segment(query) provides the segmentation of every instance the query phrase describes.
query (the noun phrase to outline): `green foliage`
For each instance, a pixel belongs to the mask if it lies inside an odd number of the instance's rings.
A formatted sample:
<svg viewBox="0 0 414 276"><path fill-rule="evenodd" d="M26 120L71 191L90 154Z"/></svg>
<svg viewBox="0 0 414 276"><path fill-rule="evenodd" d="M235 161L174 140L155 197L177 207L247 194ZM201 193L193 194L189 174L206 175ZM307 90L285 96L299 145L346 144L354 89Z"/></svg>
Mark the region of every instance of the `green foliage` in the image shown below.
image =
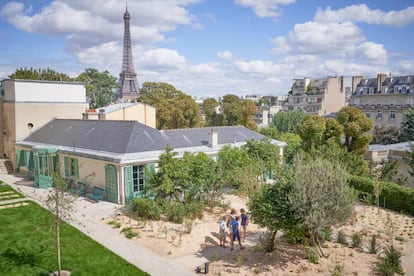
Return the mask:
<svg viewBox="0 0 414 276"><path fill-rule="evenodd" d="M202 109L205 115L205 126L219 126L224 124L217 119L219 119L218 115L216 111L216 108L219 104L217 100L213 98L206 98L208 99L204 99L202 105Z"/></svg>
<svg viewBox="0 0 414 276"><path fill-rule="evenodd" d="M384 126L382 127L378 126L374 126L374 132L373 139L372 143L379 144L385 144L383 145L398 143L400 139L400 128L395 126Z"/></svg>
<svg viewBox="0 0 414 276"><path fill-rule="evenodd" d="M326 227L321 230L321 237L326 241L331 241L332 239L332 228L330 227Z"/></svg>
<svg viewBox="0 0 414 276"><path fill-rule="evenodd" d="M305 113L301 110L292 110L294 111L283 112L279 112L273 116L272 123L272 125L276 128L279 133L289 132L292 133L296 133L296 127L298 123L300 123L305 116Z"/></svg>
<svg viewBox="0 0 414 276"><path fill-rule="evenodd" d="M410 143L409 145L410 149L406 152L406 157L404 157L404 158L407 163L408 167L408 171L411 176L414 176L414 143Z"/></svg>
<svg viewBox="0 0 414 276"><path fill-rule="evenodd" d="M377 181L381 187L381 192L382 198L379 203L382 207L399 212L403 212L414 216L414 190L410 188L404 187L396 183L381 181ZM362 195L369 194L374 195L374 190L372 178L368 178L359 176L352 176L352 175L348 177L348 182L349 186L359 191L360 199ZM384 197L385 199L385 207L384 204Z"/></svg>
<svg viewBox="0 0 414 276"><path fill-rule="evenodd" d="M368 246L368 252L372 254L378 254L381 249L379 244L377 240L377 235L373 235L370 240Z"/></svg>
<svg viewBox="0 0 414 276"><path fill-rule="evenodd" d="M228 126L238 125L242 125L248 128L253 130L257 130L258 128L253 119L257 112L257 108L255 104L252 100L242 100L237 95L228 94L223 97L222 104L223 111L224 117L224 124Z"/></svg>
<svg viewBox="0 0 414 276"><path fill-rule="evenodd" d="M287 147L286 145L283 150L284 163L287 164L292 164L295 156L300 150L302 142L302 140L299 135L293 133L285 132L279 135L276 139L278 139L287 143Z"/></svg>
<svg viewBox="0 0 414 276"><path fill-rule="evenodd" d="M391 245L384 249L384 256L381 261L378 265L378 269L382 275L389 276L396 275L394 274L402 275L404 274L403 267L402 269L401 263L401 259L402 253L396 249L393 245Z"/></svg>
<svg viewBox="0 0 414 276"><path fill-rule="evenodd" d="M76 78L76 81L84 82L86 89L86 94L90 99L90 108L97 108L105 106L112 102L115 94L115 89L119 87L118 83L117 78L110 75L108 71L99 72L96 68L88 68Z"/></svg>
<svg viewBox="0 0 414 276"><path fill-rule="evenodd" d="M351 246L354 248L361 248L362 246L362 238L360 234L356 232L357 233L353 233L351 237Z"/></svg>
<svg viewBox="0 0 414 276"><path fill-rule="evenodd" d="M316 248L306 248L305 250L309 261L314 264L318 264L319 262L319 256L318 252Z"/></svg>
<svg viewBox="0 0 414 276"><path fill-rule="evenodd" d="M108 222L108 226L109 225L113 226L113 228L119 228L121 227L121 223L117 221L113 220L112 220Z"/></svg>
<svg viewBox="0 0 414 276"><path fill-rule="evenodd" d="M175 202L170 204L168 209L164 210L166 211L167 220L176 223L183 223L186 213L185 207L182 203L178 202Z"/></svg>
<svg viewBox="0 0 414 276"><path fill-rule="evenodd" d="M397 176L399 165L399 161L397 160L390 161L382 159L379 165L381 169L380 172L378 179L386 181L392 181L393 178L396 174Z"/></svg>
<svg viewBox="0 0 414 276"><path fill-rule="evenodd" d="M225 182L233 184L236 184L237 180L236 177L235 172L238 168L242 168L252 163L252 159L249 156L246 150L242 148L237 148L227 145L219 151L218 156L218 161L220 164L223 180Z"/></svg>
<svg viewBox="0 0 414 276"><path fill-rule="evenodd" d="M192 202L190 203L185 205L185 217L186 217L192 220L197 219L195 218L201 219L203 216L204 206L203 202Z"/></svg>
<svg viewBox="0 0 414 276"><path fill-rule="evenodd" d="M323 117L316 115L306 115L301 122L296 125L296 131L299 135L303 141L302 146L306 151L313 148L317 148L324 143L324 133L326 128L325 124L325 120Z"/></svg>
<svg viewBox="0 0 414 276"><path fill-rule="evenodd" d="M352 191L347 184L347 175L345 170L341 167L339 163L324 159L302 155L297 157L294 164L294 170L295 174L292 183L292 191L288 196L288 200L289 208L297 221L297 227L305 229L310 234L312 242L319 243L322 231L326 228L346 221L352 213L353 208L354 196Z"/></svg>
<svg viewBox="0 0 414 276"><path fill-rule="evenodd" d="M268 126L270 127L265 127L259 130L262 135L268 136L266 137L273 139L278 139L279 135L279 134L278 130L274 127L272 126Z"/></svg>
<svg viewBox="0 0 414 276"><path fill-rule="evenodd" d="M373 125L372 120L367 117L362 111L357 108L353 107L343 107L339 112L337 116L337 120L343 127L345 136L344 145L349 152L354 152L358 154L364 154L368 148L369 143L373 139L369 133Z"/></svg>
<svg viewBox="0 0 414 276"><path fill-rule="evenodd" d="M402 136L405 141L414 141L414 107L411 107L404 115L402 125L401 124L402 132Z"/></svg>
<svg viewBox="0 0 414 276"><path fill-rule="evenodd" d="M336 238L336 242L344 245L348 246L348 243L347 238L345 234L341 229L340 231L338 231Z"/></svg>
<svg viewBox="0 0 414 276"><path fill-rule="evenodd" d="M146 219L160 220L160 211L158 206L156 202L153 200L149 198L134 198L132 204L132 210L136 213L138 217Z"/></svg>
<svg viewBox="0 0 414 276"><path fill-rule="evenodd" d="M202 125L202 119L200 115L200 110L198 105L192 97L175 88L175 87L167 83L157 82L144 82L140 91L141 96L139 101L156 107L156 116L157 122L156 124L158 129L166 129L189 128L198 127Z"/></svg>
<svg viewBox="0 0 414 276"><path fill-rule="evenodd" d="M126 238L131 239L138 236L138 233L134 232L132 228L130 227L126 227L121 230L122 231L120 232L124 234Z"/></svg>
<svg viewBox="0 0 414 276"><path fill-rule="evenodd" d="M14 79L22 79L37 80L58 81L74 81L66 74L57 72L52 69L48 68L44 69L37 69L29 68L31 69L23 68L18 68L15 72L8 76L9 78Z"/></svg>

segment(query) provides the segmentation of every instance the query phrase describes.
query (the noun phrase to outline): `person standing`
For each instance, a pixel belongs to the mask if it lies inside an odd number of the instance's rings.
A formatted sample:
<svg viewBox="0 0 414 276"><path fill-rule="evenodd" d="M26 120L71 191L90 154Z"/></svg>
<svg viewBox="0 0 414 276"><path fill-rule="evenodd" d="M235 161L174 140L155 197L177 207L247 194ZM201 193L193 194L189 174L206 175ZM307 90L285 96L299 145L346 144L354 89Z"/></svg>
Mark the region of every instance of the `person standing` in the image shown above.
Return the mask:
<svg viewBox="0 0 414 276"><path fill-rule="evenodd" d="M243 244L245 240L245 239L247 235L247 228L249 221L248 215L245 210L246 209L242 208L240 209L241 217L241 237Z"/></svg>
<svg viewBox="0 0 414 276"><path fill-rule="evenodd" d="M226 244L226 216L223 216L221 221L220 224L219 230L220 236L220 246L225 248L228 247L224 244Z"/></svg>
<svg viewBox="0 0 414 276"><path fill-rule="evenodd" d="M239 220L240 222L240 217L238 216L237 215L231 226L232 230L232 238L231 249L229 250L233 251L233 248L234 242L237 238L240 248L240 250L244 249L244 248L241 243L240 234L240 225Z"/></svg>
<svg viewBox="0 0 414 276"><path fill-rule="evenodd" d="M235 217L237 213L236 209L232 208L230 214L227 218L227 220L226 224L229 230L230 245L232 249L233 246L233 238L232 225L235 220Z"/></svg>

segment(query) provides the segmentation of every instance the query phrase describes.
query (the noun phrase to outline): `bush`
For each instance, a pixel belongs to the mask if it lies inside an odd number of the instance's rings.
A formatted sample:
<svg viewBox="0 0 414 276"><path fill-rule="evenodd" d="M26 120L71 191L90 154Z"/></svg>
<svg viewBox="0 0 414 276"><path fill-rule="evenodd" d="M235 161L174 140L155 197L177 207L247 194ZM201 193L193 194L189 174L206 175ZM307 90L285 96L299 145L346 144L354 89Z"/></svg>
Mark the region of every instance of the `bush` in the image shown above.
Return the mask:
<svg viewBox="0 0 414 276"><path fill-rule="evenodd" d="M133 210L137 215L139 217L147 219L159 220L160 218L160 212L159 208L157 204L154 200L147 198L137 198L133 200L132 204L132 208Z"/></svg>
<svg viewBox="0 0 414 276"><path fill-rule="evenodd" d="M201 219L203 217L203 213L204 205L202 202L193 202L185 205L185 216L190 219L193 220L197 218Z"/></svg>
<svg viewBox="0 0 414 276"><path fill-rule="evenodd" d="M133 231L131 227L126 227L121 230L121 234L122 233L124 234L126 238L131 239L134 237L140 236L139 235L139 234Z"/></svg>
<svg viewBox="0 0 414 276"><path fill-rule="evenodd" d="M355 248L361 248L362 246L362 239L360 234L358 233L354 233L351 238L351 246Z"/></svg>
<svg viewBox="0 0 414 276"><path fill-rule="evenodd" d="M259 236L258 240L261 247L267 252L271 252L274 250L274 246L272 238L272 233L271 231L267 231Z"/></svg>
<svg viewBox="0 0 414 276"><path fill-rule="evenodd" d="M403 212L414 216L414 189L407 188L393 182L379 181L381 188L380 205L385 208L399 212ZM373 183L372 179L365 177L355 176L351 175L348 179L348 184L353 188L359 191L360 199L365 198L369 195L373 195Z"/></svg>
<svg viewBox="0 0 414 276"><path fill-rule="evenodd" d="M378 269L383 275L387 276L391 276L396 274L401 275L405 274L404 273L401 264L401 259L400 259L402 255L400 251L399 251L392 245L384 249L384 255L385 255L382 260L378 265Z"/></svg>
<svg viewBox="0 0 414 276"><path fill-rule="evenodd" d="M326 227L322 229L321 233L321 237L326 241L331 241L332 239L332 231L331 227Z"/></svg>
<svg viewBox="0 0 414 276"><path fill-rule="evenodd" d="M308 259L311 263L316 264L320 263L319 262L319 255L316 248L306 248L306 253L308 257Z"/></svg>
<svg viewBox="0 0 414 276"><path fill-rule="evenodd" d="M380 247L378 242L377 241L377 236L375 235L373 235L368 245L368 249L369 253L373 254L377 254L380 251Z"/></svg>
<svg viewBox="0 0 414 276"><path fill-rule="evenodd" d="M170 203L169 208L165 210L168 221L170 221L176 223L183 223L186 211L184 206L183 203L177 202L173 202L175 203Z"/></svg>

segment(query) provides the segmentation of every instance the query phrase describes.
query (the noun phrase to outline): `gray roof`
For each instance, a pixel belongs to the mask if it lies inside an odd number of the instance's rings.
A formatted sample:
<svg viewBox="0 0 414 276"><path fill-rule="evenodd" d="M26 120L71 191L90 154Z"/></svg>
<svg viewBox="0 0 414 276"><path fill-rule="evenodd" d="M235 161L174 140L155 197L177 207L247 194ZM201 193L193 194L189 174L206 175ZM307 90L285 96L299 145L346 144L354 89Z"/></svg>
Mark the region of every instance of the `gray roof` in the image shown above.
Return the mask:
<svg viewBox="0 0 414 276"><path fill-rule="evenodd" d="M135 121L90 120L64 119L54 119L45 125L17 143L19 145L51 145L59 147L72 148L74 151L80 149L118 154L129 154L164 150L169 144L173 149L203 147L208 145L209 134L212 128L181 129L160 131ZM265 136L241 126L231 126L227 127L215 127L214 130L218 135L218 145L224 144L245 142L249 140L263 140ZM283 146L284 142L279 144Z"/></svg>

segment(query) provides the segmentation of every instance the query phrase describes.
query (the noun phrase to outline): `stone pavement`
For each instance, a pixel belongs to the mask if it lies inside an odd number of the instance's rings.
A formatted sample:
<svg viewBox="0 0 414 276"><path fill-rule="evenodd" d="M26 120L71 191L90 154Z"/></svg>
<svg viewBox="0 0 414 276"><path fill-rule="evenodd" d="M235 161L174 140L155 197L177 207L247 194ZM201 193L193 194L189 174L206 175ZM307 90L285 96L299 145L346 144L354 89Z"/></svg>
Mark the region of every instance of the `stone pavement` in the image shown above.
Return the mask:
<svg viewBox="0 0 414 276"><path fill-rule="evenodd" d="M74 211L72 213L71 219L67 222L129 262L150 274L155 276L159 275L178 276L195 275L195 273L170 259L159 255L152 251L140 245L132 239L128 239L118 231L105 224L102 220L118 214L123 206L105 201L101 201L97 203L90 202L84 198L80 197L73 202ZM33 200L43 206L49 192L49 189L43 189L35 188L32 181L27 180L22 177L9 174L0 174L0 180L9 185L28 198L22 199L16 199L8 200L9 203L18 202L29 199ZM6 201L1 202L3 205Z"/></svg>

